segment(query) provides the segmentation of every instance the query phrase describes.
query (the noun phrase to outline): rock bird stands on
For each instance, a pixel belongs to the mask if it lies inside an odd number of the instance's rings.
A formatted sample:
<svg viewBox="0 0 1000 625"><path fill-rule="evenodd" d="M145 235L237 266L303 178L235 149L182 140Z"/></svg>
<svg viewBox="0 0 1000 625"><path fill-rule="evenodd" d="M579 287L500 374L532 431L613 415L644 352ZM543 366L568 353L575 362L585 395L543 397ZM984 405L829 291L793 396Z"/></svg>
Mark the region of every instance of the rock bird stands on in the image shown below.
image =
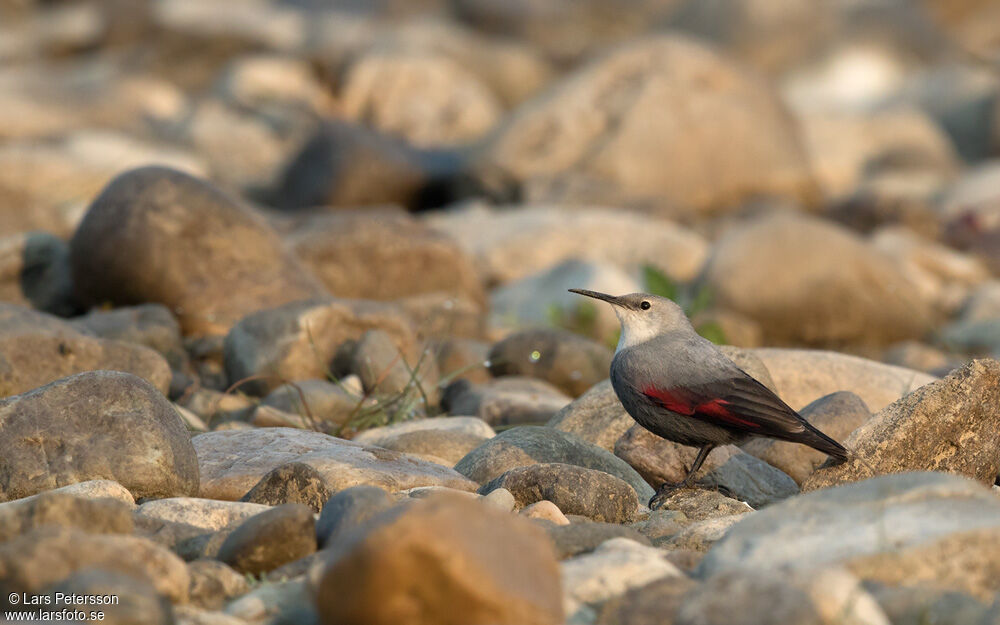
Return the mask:
<svg viewBox="0 0 1000 625"><path fill-rule="evenodd" d="M672 490L690 486L695 475L712 449L718 445L739 444L754 436L767 437L804 444L823 452L840 462L849 459L844 447L812 426L770 390L741 369L710 342L696 333L681 308L670 299L642 293L614 296L587 290L569 289L575 293L611 303L621 325L621 335L611 367L610 378L616 394L628 413L644 428L661 437L681 444L700 448L692 467L682 483L662 485L648 505L657 508Z"/></svg>

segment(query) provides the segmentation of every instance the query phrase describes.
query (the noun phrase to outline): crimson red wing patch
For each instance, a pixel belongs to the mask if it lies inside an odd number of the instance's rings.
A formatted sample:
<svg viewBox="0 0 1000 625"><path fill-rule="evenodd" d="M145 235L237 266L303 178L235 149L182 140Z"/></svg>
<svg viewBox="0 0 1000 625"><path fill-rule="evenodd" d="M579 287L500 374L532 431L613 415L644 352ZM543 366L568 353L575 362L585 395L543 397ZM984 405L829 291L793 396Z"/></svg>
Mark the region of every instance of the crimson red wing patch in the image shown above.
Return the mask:
<svg viewBox="0 0 1000 625"><path fill-rule="evenodd" d="M695 410L693 403L678 391L674 389L660 389L653 387L647 387L643 389L643 394L666 409L680 414L689 415L694 414Z"/></svg>
<svg viewBox="0 0 1000 625"><path fill-rule="evenodd" d="M759 424L752 421L741 418L730 410L730 403L721 399L714 399L698 405L695 409L695 415L706 415L736 425L752 428L760 428Z"/></svg>
<svg viewBox="0 0 1000 625"><path fill-rule="evenodd" d="M691 397L691 393L681 389L661 389L653 387L643 388L643 394L667 410L681 414L703 419L707 421L714 421L743 428L760 428L759 423L741 417L730 408L730 402L718 398L705 401L700 401Z"/></svg>

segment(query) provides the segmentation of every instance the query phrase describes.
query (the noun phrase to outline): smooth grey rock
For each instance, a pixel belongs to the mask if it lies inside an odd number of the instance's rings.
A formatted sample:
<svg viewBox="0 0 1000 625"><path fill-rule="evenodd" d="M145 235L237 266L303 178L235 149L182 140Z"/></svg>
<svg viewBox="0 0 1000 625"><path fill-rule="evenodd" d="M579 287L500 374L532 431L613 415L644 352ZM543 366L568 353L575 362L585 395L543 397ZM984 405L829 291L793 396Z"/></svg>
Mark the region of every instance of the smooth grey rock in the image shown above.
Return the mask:
<svg viewBox="0 0 1000 625"><path fill-rule="evenodd" d="M24 232L0 239L0 301L10 302L60 316L73 315L77 310L69 263L69 250L66 242L49 232Z"/></svg>
<svg viewBox="0 0 1000 625"><path fill-rule="evenodd" d="M558 462L603 471L625 481L636 491L639 501L647 501L654 493L653 489L625 462L603 449L565 432L542 426L520 426L504 431L471 452L455 466L456 471L479 483L486 483L513 468L543 462Z"/></svg>
<svg viewBox="0 0 1000 625"><path fill-rule="evenodd" d="M394 491L420 486L441 485L473 492L478 486L450 468L400 453L376 447L369 447L317 432L285 428L260 428L262 429L217 431L197 435L190 440L197 451L202 478L201 496L233 501L240 499L269 472L289 462L299 462L315 468L323 478L330 493L361 484L370 484Z"/></svg>
<svg viewBox="0 0 1000 625"><path fill-rule="evenodd" d="M303 504L294 503L276 506L247 519L231 532L219 548L218 559L234 568L238 572L256 575L266 572L315 552L317 547L315 525L312 509Z"/></svg>
<svg viewBox="0 0 1000 625"><path fill-rule="evenodd" d="M481 488L479 492L484 495L501 487L512 493L519 507L523 507L544 500L552 502L564 513L585 516L601 522L624 523L634 520L638 504L636 493L629 484L618 478L605 472L562 463L539 463L510 469Z"/></svg>
<svg viewBox="0 0 1000 625"><path fill-rule="evenodd" d="M452 466L477 447L488 439L472 434L457 431L431 430L419 430L382 439L379 444L380 447L409 454L448 466Z"/></svg>
<svg viewBox="0 0 1000 625"><path fill-rule="evenodd" d="M333 543L352 530L361 526L376 515L392 507L393 501L384 490L373 486L362 485L345 489L332 496L323 507L316 525L316 533L319 544L324 547Z"/></svg>

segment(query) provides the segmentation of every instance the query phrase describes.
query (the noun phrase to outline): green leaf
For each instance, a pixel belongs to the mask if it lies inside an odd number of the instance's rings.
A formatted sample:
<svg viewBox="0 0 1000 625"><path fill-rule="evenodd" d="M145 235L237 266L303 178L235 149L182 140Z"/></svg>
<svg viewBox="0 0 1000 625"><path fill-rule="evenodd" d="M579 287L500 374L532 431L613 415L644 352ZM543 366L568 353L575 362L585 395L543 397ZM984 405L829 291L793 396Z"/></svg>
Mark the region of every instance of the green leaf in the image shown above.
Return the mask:
<svg viewBox="0 0 1000 625"><path fill-rule="evenodd" d="M726 339L725 334L721 326L716 322L707 322L699 325L696 329L699 334L713 343L720 345L726 344Z"/></svg>
<svg viewBox="0 0 1000 625"><path fill-rule="evenodd" d="M687 308L686 312L689 317L693 317L711 308L713 297L711 290L706 286L701 286L694 294Z"/></svg>
<svg viewBox="0 0 1000 625"><path fill-rule="evenodd" d="M646 292L676 301L678 297L679 293L678 285L670 278L657 268L651 265L644 265L642 269L644 288Z"/></svg>

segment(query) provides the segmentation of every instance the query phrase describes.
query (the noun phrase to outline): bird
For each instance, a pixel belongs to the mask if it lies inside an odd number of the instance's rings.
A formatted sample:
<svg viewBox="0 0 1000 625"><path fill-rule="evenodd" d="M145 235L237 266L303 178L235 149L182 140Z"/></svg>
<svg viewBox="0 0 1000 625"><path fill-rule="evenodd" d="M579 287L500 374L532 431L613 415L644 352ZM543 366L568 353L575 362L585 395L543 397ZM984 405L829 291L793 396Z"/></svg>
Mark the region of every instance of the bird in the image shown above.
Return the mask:
<svg viewBox="0 0 1000 625"><path fill-rule="evenodd" d="M828 454L836 465L849 459L850 454L843 446L810 424L766 386L743 370L712 343L697 333L680 306L670 299L645 293L615 296L584 289L568 289L573 293L604 301L612 306L621 325L621 333L610 368L610 380L615 393L627 412L640 426L662 438L699 449L695 460L684 479L678 483L663 483L650 500L649 507L656 510L675 490L691 487L695 475L714 447L729 444L739 445L754 437L766 437L803 444Z"/></svg>

